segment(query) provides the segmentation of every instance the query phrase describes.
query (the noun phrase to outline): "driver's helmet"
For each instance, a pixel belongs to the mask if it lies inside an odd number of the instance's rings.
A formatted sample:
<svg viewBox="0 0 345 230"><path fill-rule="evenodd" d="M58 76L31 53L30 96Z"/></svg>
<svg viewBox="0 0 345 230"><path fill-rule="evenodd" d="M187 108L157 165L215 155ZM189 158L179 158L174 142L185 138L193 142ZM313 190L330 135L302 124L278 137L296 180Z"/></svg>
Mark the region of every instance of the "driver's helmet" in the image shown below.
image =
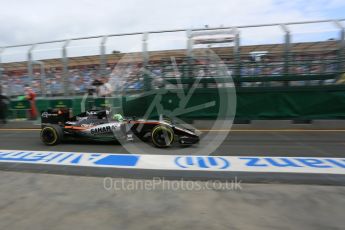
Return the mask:
<svg viewBox="0 0 345 230"><path fill-rule="evenodd" d="M113 120L118 121L123 121L124 120L122 115L120 114L114 114L112 117Z"/></svg>

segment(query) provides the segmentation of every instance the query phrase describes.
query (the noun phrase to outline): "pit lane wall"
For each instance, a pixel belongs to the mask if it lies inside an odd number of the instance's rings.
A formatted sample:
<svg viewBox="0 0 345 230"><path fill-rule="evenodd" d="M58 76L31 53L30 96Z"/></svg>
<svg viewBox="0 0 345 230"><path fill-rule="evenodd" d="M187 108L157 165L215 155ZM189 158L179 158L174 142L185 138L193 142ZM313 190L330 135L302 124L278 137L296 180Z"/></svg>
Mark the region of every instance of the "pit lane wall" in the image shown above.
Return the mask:
<svg viewBox="0 0 345 230"><path fill-rule="evenodd" d="M236 93L237 96L236 119L258 120L269 119L311 119L345 119L345 86L341 85L331 86L307 87L265 88L239 88ZM110 98L96 98L90 97L84 98L84 103L82 97L64 98L39 98L37 101L37 107L40 112L49 108L72 108L74 114L80 113L84 104L86 108L110 106L115 108L120 111L122 110L125 116L135 116L139 117L143 116L155 98L156 94L145 96L138 94L130 94L132 95L121 96ZM222 90L206 88L201 88L196 90L187 105L187 107L195 106L207 103L211 100L216 102L213 106L182 114L178 117L188 119L216 119L221 110L220 118L223 116L225 105L220 106L220 98L224 96ZM160 104L166 110L173 111L180 106L179 102L181 101L178 93L170 90L160 97ZM30 104L26 101L12 100L10 115L13 118L25 118ZM158 118L158 112L154 108L150 114L150 118ZM230 107L235 107L232 105L226 105Z"/></svg>

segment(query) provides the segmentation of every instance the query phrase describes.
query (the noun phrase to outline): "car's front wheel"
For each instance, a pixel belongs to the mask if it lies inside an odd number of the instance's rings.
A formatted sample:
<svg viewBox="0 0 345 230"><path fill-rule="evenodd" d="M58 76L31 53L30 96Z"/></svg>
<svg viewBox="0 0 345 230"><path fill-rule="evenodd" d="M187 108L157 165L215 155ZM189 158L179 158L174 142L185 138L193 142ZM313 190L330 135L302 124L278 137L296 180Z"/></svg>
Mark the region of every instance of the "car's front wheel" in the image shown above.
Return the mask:
<svg viewBox="0 0 345 230"><path fill-rule="evenodd" d="M174 134L173 130L169 127L161 125L158 125L153 128L151 135L152 141L155 146L161 148L169 147L173 142L174 138Z"/></svg>

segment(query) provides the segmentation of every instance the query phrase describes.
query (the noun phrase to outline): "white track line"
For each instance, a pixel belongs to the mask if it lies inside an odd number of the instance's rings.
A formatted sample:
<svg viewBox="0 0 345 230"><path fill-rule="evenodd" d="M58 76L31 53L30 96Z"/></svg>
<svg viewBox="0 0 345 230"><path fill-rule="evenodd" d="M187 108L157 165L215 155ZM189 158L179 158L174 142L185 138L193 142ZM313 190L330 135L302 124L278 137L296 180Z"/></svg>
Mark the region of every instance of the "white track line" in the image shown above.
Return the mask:
<svg viewBox="0 0 345 230"><path fill-rule="evenodd" d="M191 171L226 172L250 172L273 173L304 173L327 174L338 174L345 175L345 158L330 158L308 157L286 157L252 156L195 156L191 155L187 156L171 155L146 155L130 154L98 153L57 152L49 151L31 151L9 150L0 150L0 162L36 164L41 165L56 165L65 166L88 167L116 168L139 169L164 170Z"/></svg>

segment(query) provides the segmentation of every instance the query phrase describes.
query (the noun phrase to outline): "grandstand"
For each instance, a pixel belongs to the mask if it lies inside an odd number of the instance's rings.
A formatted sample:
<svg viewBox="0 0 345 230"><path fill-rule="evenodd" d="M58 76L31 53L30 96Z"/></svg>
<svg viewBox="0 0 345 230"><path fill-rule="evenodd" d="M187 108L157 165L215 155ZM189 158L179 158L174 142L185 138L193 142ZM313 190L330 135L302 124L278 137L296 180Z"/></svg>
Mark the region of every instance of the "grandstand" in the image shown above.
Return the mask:
<svg viewBox="0 0 345 230"><path fill-rule="evenodd" d="M297 55L326 55L335 52L339 50L339 46L337 41L331 40L332 41L313 42L297 43L293 43L290 50L291 53ZM250 55L250 53L258 51L267 51L269 55L276 56L283 54L284 50L284 44L266 44L268 45L263 45L241 46L241 52L244 57ZM79 68L90 65L95 66L99 65L100 55L93 55L95 56L71 57L69 59L69 68ZM154 62L160 61L165 58L172 56L183 58L186 57L186 50L165 50L159 51L149 52L150 60ZM27 71L27 61L23 62L5 63L4 62L3 67L7 72L15 71ZM233 47L223 47L221 48L213 48L212 50L217 54L222 57L231 58L231 54L233 53ZM48 59L42 60L48 68L61 68L62 66L61 59ZM126 54L117 53L107 55L108 65L113 65Z"/></svg>
<svg viewBox="0 0 345 230"><path fill-rule="evenodd" d="M341 21L327 20L322 21L296 22L281 24L252 25L248 26L211 28L203 28L192 30L178 30L156 31L144 33L114 34L114 35L89 37L4 47L5 50L17 47L29 47L27 61L21 62L1 63L0 78L3 91L9 96L14 97L23 94L24 85L30 85L40 96L62 96L81 95L87 93L94 81L106 78L110 79L115 76L119 77L115 91L133 92L155 88L164 88L168 83L179 84L185 88L193 85L193 79L198 78L204 88L232 87L236 86L238 90L252 88L273 88L286 87L293 88L305 86L310 87L322 86L324 87L338 85L344 83L345 31ZM288 26L310 24L317 25L317 23L329 23L337 27L340 33L340 38L326 38L313 42L292 42L292 35L289 30ZM263 27L269 26L281 27L283 43L275 44L240 45L241 36L239 30ZM148 51L148 34L174 33L172 32L186 32L187 48L153 51ZM130 53L115 51L107 55L105 50L107 37L118 36L139 35L143 36L142 41L142 52ZM97 38L101 39L99 55L68 57L67 52L67 46L71 40L85 40ZM52 43L63 42L61 58L38 60L32 60L32 51L36 45ZM213 53L222 60L216 64L211 62ZM227 68L220 74L215 70L221 65ZM192 50L196 53L200 53L197 58L191 54ZM221 47L210 43L224 43ZM204 46L193 47L198 44L203 44Z"/></svg>
<svg viewBox="0 0 345 230"><path fill-rule="evenodd" d="M265 84L261 82L264 78L254 80L246 77L276 77L270 80L279 80L279 76L283 77L288 75L294 77L309 75L311 80L312 84L332 84L336 83L337 78L341 72L341 63L344 61L339 57L340 47L338 41L331 40L320 42L292 43L289 53L289 64L288 73L284 67L284 51L285 47L284 44L275 44L244 46L241 47L240 63L236 66L233 47L229 47L211 48L222 60L233 77L246 78L244 81L240 86L248 87L269 86L281 86L281 84ZM124 55L132 55L135 57L140 57L139 53L126 54L120 53L106 55L107 63L104 70L101 69L100 60L100 55L77 57L71 57L68 62L70 90L76 94L81 94L86 92L93 80L99 78L104 72L108 77L111 73L113 68ZM187 77L183 70L187 63L188 58L185 50L149 51L149 62L145 68L152 71L154 76L159 75L159 77L166 79L173 77L170 57L175 57L180 71L179 76L183 78ZM23 87L31 81L28 77L27 68L28 62L17 62L15 63L3 63L3 69L2 84L9 95L14 96L20 95L23 91ZM47 94L55 95L59 95L63 94L63 69L61 59L49 59L43 60L45 67L46 81L48 90ZM192 72L193 77L212 77L212 70L208 73L203 70L203 63L195 63ZM34 71L33 88L40 94L40 70L35 65ZM291 81L290 86L296 86L305 85L308 78L301 82ZM134 87L134 84L126 86L128 90L133 89L140 89L143 84L139 84L140 87ZM327 74L327 76L318 80L311 77L321 74ZM263 53L259 60L252 57L257 53ZM136 60L136 64L140 67L142 66L141 60ZM236 76L236 69L240 70ZM135 78L131 76L139 81L139 77Z"/></svg>

